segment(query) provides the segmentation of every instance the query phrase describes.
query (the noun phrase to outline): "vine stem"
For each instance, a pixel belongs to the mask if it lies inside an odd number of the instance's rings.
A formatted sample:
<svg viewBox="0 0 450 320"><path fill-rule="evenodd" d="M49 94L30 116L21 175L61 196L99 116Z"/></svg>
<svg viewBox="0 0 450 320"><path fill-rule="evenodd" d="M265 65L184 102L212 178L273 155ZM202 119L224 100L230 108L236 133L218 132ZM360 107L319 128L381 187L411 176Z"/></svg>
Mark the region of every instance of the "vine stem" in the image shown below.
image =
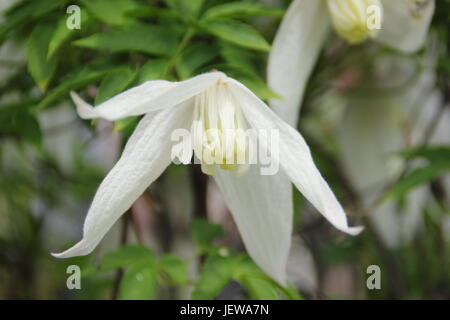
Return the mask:
<svg viewBox="0 0 450 320"><path fill-rule="evenodd" d="M176 64L183 51L189 43L191 39L194 35L196 30L192 27L190 27L185 33L181 41L175 51L175 52L172 57L169 61L166 70L166 75L170 75L173 71Z"/></svg>

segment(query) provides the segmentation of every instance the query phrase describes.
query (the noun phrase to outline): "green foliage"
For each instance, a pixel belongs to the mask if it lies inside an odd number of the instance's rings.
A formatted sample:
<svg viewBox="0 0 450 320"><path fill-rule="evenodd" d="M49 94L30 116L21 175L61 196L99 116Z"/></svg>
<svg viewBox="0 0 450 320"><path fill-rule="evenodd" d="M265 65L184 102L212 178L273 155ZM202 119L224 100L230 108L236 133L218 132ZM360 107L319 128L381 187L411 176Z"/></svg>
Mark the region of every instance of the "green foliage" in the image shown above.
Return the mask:
<svg viewBox="0 0 450 320"><path fill-rule="evenodd" d="M169 7L173 9L180 15L184 17L186 16L190 19L194 19L198 17L201 11L204 4L205 0L165 0Z"/></svg>
<svg viewBox="0 0 450 320"><path fill-rule="evenodd" d="M250 299L261 299L265 300L270 299L279 299L283 296L290 299L299 299L300 297L295 290L283 288L262 272L260 268L246 255L242 254L236 254L222 248L221 254L212 254L208 256L203 264L200 276L195 286L192 296L193 299L215 299L231 281L236 281L244 288Z"/></svg>
<svg viewBox="0 0 450 320"><path fill-rule="evenodd" d="M81 4L94 16L99 20L104 23L111 26L122 26L130 24L135 23L134 19L128 16L128 12L133 12L131 11L137 10L142 7L135 1L133 0L80 0Z"/></svg>
<svg viewBox="0 0 450 320"><path fill-rule="evenodd" d="M133 69L125 66L125 67L115 69L109 72L103 79L99 86L97 96L96 94L95 104L99 104L103 102L117 94L121 92L129 86L134 79L136 75L136 71Z"/></svg>
<svg viewBox="0 0 450 320"><path fill-rule="evenodd" d="M30 37L28 44L28 53L27 58L29 71L42 91L45 91L57 67L57 57L49 57L49 52L48 50L54 26L46 23L44 24L40 24L35 28Z"/></svg>
<svg viewBox="0 0 450 320"><path fill-rule="evenodd" d="M153 80L155 80L163 78L167 71L168 65L168 60L164 59L152 59L143 65L139 71L138 79L138 83L140 84L146 81Z"/></svg>
<svg viewBox="0 0 450 320"><path fill-rule="evenodd" d="M221 39L245 48L263 51L270 51L271 47L261 34L251 26L236 20L228 19L218 19L216 20L208 20L201 22L201 26L205 31L214 35Z"/></svg>
<svg viewBox="0 0 450 320"><path fill-rule="evenodd" d="M201 248L206 248L212 244L212 242L224 235L224 231L221 226L207 221L208 220L197 219L192 222L191 231L192 237L196 244Z"/></svg>
<svg viewBox="0 0 450 320"><path fill-rule="evenodd" d="M78 31L77 29L71 29L67 28L67 17L63 17L59 19L59 20L50 40L48 47L48 58L52 57L57 51L63 45L73 37L75 36ZM80 25L86 26L90 23L90 19L87 12L85 10L81 10Z"/></svg>
<svg viewBox="0 0 450 320"><path fill-rule="evenodd" d="M196 43L186 48L182 54L177 62L176 66L176 70L179 77L183 80L187 78L191 77L196 74L199 69L216 58L218 54L218 49L214 45L202 43Z"/></svg>
<svg viewBox="0 0 450 320"><path fill-rule="evenodd" d="M63 7L67 2L67 0L41 0L37 1L23 1L21 2L6 13L6 21L0 25L0 45L8 33L14 30L19 27L32 23L38 19L42 18L44 16L55 9Z"/></svg>
<svg viewBox="0 0 450 320"><path fill-rule="evenodd" d="M119 294L119 299L132 300L147 300L152 299L155 297L157 286L157 278L156 274L155 269L152 268L151 264L143 262L145 263L135 264L125 271L123 278L120 285Z"/></svg>
<svg viewBox="0 0 450 320"><path fill-rule="evenodd" d="M203 16L203 20L214 20L224 18L243 18L253 16L264 16L281 17L285 11L270 7L258 2L241 2L234 2L226 3L219 5L213 7L207 10Z"/></svg>
<svg viewBox="0 0 450 320"><path fill-rule="evenodd" d="M161 276L163 279L163 281L167 281L169 284L178 285L186 285L188 281L187 274L187 267L184 261L177 256L172 254L169 254L162 256L158 262L158 267L161 272Z"/></svg>
<svg viewBox="0 0 450 320"><path fill-rule="evenodd" d="M88 37L74 41L73 44L80 47L94 49L102 49L114 52L132 52L134 51L162 56L171 56L175 51L177 43L177 35L170 30L162 26L137 24L131 26L113 30L102 33L98 33Z"/></svg>
<svg viewBox="0 0 450 320"><path fill-rule="evenodd" d="M126 246L122 247L115 251L109 253L105 255L102 259L100 263L100 271L104 272L105 271L113 270L119 268L128 267L134 265L138 265L145 264L149 265L154 262L155 258L153 253L147 248L143 246L139 246Z"/></svg>
<svg viewBox="0 0 450 320"><path fill-rule="evenodd" d="M34 109L35 113L36 112L40 111L50 106L62 98L66 98L68 94L71 90L75 90L80 88L101 78L110 72L111 72L111 68L106 65L94 65L92 66L87 66L67 76L64 81L58 86L54 88L50 91L47 94L39 103Z"/></svg>
<svg viewBox="0 0 450 320"><path fill-rule="evenodd" d="M165 286L175 286L186 285L188 281L186 263L175 255L171 254L163 255L158 259L150 249L144 246L138 245L127 245L119 248L115 251L106 254L101 260L97 267L86 267L83 272L83 276L89 278L102 273L119 269L123 270L123 276L120 282L118 299L151 299L155 298L158 288L158 281Z"/></svg>
<svg viewBox="0 0 450 320"><path fill-rule="evenodd" d="M399 154L410 161L420 159L425 160L425 164L419 167L415 167L404 175L389 191L384 197L384 199L395 198L402 198L410 191L420 186L428 183L439 177L450 170L450 147L421 147L406 151Z"/></svg>

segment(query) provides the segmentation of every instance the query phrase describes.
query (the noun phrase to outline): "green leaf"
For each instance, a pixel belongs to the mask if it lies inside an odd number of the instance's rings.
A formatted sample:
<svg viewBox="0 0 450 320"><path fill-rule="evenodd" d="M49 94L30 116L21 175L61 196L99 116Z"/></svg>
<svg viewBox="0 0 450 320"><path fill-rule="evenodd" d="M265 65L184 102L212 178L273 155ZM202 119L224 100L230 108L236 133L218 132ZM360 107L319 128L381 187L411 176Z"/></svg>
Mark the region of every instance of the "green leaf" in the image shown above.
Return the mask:
<svg viewBox="0 0 450 320"><path fill-rule="evenodd" d="M56 9L56 8L64 6L67 1L65 0L43 0L39 1L25 1L9 10L8 11L5 16L5 20L0 26L0 44L7 33L16 28L25 25L34 21L40 18L44 15L51 11Z"/></svg>
<svg viewBox="0 0 450 320"><path fill-rule="evenodd" d="M263 272L246 254L228 254L227 256L213 255L209 255L206 259L202 267L200 276L195 286L192 296L193 299L211 299L216 298L229 282L233 280L236 281L242 285L251 299L279 299L279 294L280 286Z"/></svg>
<svg viewBox="0 0 450 320"><path fill-rule="evenodd" d="M270 51L271 47L261 34L251 26L239 21L228 19L219 19L221 20L207 21L203 21L200 25L205 31L214 35L224 40L245 48L263 51Z"/></svg>
<svg viewBox="0 0 450 320"><path fill-rule="evenodd" d="M135 11L142 7L136 1L132 0L81 0L81 2L92 15L102 22L112 26L122 26L130 24L135 22L133 18L127 16L127 12Z"/></svg>
<svg viewBox="0 0 450 320"><path fill-rule="evenodd" d="M182 80L190 77L194 75L196 70L214 59L218 55L218 51L216 47L210 44L197 43L186 48L179 60L177 61L176 68L177 73Z"/></svg>
<svg viewBox="0 0 450 320"><path fill-rule="evenodd" d="M387 192L383 198L384 201L393 198L401 198L415 188L430 182L450 170L450 147L446 146L439 146L425 147L421 146L421 147L414 148L400 152L399 155L410 161L416 159L424 159L429 163L417 168L415 168L404 176Z"/></svg>
<svg viewBox="0 0 450 320"><path fill-rule="evenodd" d="M211 244L215 240L223 236L224 232L222 226L208 222L209 221L201 219L197 219L192 222L191 231L192 236L194 241L200 246L206 246Z"/></svg>
<svg viewBox="0 0 450 320"><path fill-rule="evenodd" d="M0 109L0 135L5 136L12 136L30 143L39 148L41 145L42 134L37 119L28 112L29 108L33 103L31 100L18 103L10 104L7 105L3 104Z"/></svg>
<svg viewBox="0 0 450 320"><path fill-rule="evenodd" d="M446 162L450 161L450 147L446 146L435 146L425 147L421 146L421 147L414 148L400 152L399 155L407 159L418 158L422 158L426 159L431 162Z"/></svg>
<svg viewBox="0 0 450 320"><path fill-rule="evenodd" d="M270 46L261 34L254 28L248 24L239 21L228 19L219 19L221 20L207 21L203 21L200 25L205 31L214 35L221 39L232 43L241 47L251 49L263 51L270 51Z"/></svg>
<svg viewBox="0 0 450 320"><path fill-rule="evenodd" d="M435 179L444 174L445 172L450 171L450 161L445 162L441 162L433 163L427 166L418 168L413 170L404 177L400 179L398 183L390 189L388 193L383 197L383 200L387 200L391 198L401 198L405 195L410 191L420 186L430 182Z"/></svg>
<svg viewBox="0 0 450 320"><path fill-rule="evenodd" d="M34 108L33 107L33 112L37 112L49 107L50 106L61 98L64 97L68 97L68 93L72 90L80 88L97 80L101 78L106 74L111 71L111 67L107 65L108 66L88 66L75 73L70 75L58 86L49 92L39 104Z"/></svg>
<svg viewBox="0 0 450 320"><path fill-rule="evenodd" d="M245 289L250 298L254 300L278 300L280 297L278 293L277 288L272 282L264 278L257 277L250 275L241 278L239 282Z"/></svg>
<svg viewBox="0 0 450 320"><path fill-rule="evenodd" d="M241 256L238 263L233 273L233 278L241 284L245 289L251 299L266 300L274 300L279 299L278 289L276 284L266 275L262 271L248 256Z"/></svg>
<svg viewBox="0 0 450 320"><path fill-rule="evenodd" d="M147 265L154 262L154 255L152 251L148 248L144 246L134 245L126 246L120 248L115 251L106 254L102 259L100 265L101 271L105 271L112 270L142 263Z"/></svg>
<svg viewBox="0 0 450 320"><path fill-rule="evenodd" d="M213 20L221 18L243 18L253 16L261 16L282 17L284 13L284 10L279 9L267 6L261 3L257 2L232 2L222 4L212 7L206 11L202 18L204 20Z"/></svg>
<svg viewBox="0 0 450 320"><path fill-rule="evenodd" d="M105 49L114 52L129 51L130 53L134 51L163 56L171 56L174 52L178 43L178 39L176 34L166 28L160 26L139 24L123 28L113 30L103 33L98 33L86 38L80 39L73 42L74 45L87 48L96 49Z"/></svg>
<svg viewBox="0 0 450 320"><path fill-rule="evenodd" d="M53 26L50 24L43 23L45 24L39 24L33 31L30 37L28 44L27 56L28 70L42 91L45 91L56 69L57 61L55 57L48 59L48 48L53 30Z"/></svg>
<svg viewBox="0 0 450 320"><path fill-rule="evenodd" d="M154 268L151 264L143 262L132 266L128 269L125 272L120 285L118 298L122 300L147 300L155 298L157 286L157 281L156 272Z"/></svg>
<svg viewBox="0 0 450 320"><path fill-rule="evenodd" d="M257 53L234 45L227 42L220 42L220 53L221 55L229 66L237 70L239 70L256 75L258 75L258 71L255 64L255 60L257 59Z"/></svg>
<svg viewBox="0 0 450 320"><path fill-rule="evenodd" d="M122 67L109 72L106 76L102 81L98 89L97 95L95 101L96 105L101 103L121 92L129 86L134 79L136 75L136 71L128 67Z"/></svg>
<svg viewBox="0 0 450 320"><path fill-rule="evenodd" d="M154 59L150 60L142 66L139 72L138 79L138 83L140 84L146 81L159 79L164 78L167 68L168 64L168 60L164 59Z"/></svg>
<svg viewBox="0 0 450 320"><path fill-rule="evenodd" d="M276 93L271 90L260 76L255 74L246 72L246 71L233 68L226 68L222 69L230 76L241 82L246 86L262 100L266 100L279 97Z"/></svg>
<svg viewBox="0 0 450 320"><path fill-rule="evenodd" d="M169 7L173 9L179 13L181 17L196 18L198 17L202 9L205 0L165 0L165 1Z"/></svg>
<svg viewBox="0 0 450 320"><path fill-rule="evenodd" d="M114 130L123 132L127 138L128 137L131 136L138 123L140 118L137 116L131 116L133 117L129 117L115 121L114 126Z"/></svg>
<svg viewBox="0 0 450 320"><path fill-rule="evenodd" d="M57 26L53 33L49 44L48 51L48 57L50 57L64 44L74 35L81 30L67 28L67 17L62 17L59 21ZM89 22L88 14L85 10L81 10L80 15L80 26L86 27Z"/></svg>
<svg viewBox="0 0 450 320"><path fill-rule="evenodd" d="M201 273L192 294L192 299L211 299L215 298L232 279L233 272L236 262L233 257L224 257L211 255L207 257L202 267Z"/></svg>
<svg viewBox="0 0 450 320"><path fill-rule="evenodd" d="M158 267L163 274L168 277L173 284L182 285L186 284L188 280L187 267L183 260L181 260L178 256L170 254L162 256L158 263Z"/></svg>

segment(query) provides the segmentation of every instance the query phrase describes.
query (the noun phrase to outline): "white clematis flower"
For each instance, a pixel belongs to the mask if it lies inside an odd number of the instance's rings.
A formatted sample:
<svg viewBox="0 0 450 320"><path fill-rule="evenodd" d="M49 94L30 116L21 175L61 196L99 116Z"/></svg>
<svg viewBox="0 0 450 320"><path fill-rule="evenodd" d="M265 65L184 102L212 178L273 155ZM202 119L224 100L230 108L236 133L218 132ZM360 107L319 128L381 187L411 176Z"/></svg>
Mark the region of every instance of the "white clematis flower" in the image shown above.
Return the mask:
<svg viewBox="0 0 450 320"><path fill-rule="evenodd" d="M351 43L358 43L372 38L382 43L407 53L415 52L423 46L435 7L435 0L294 0L290 6L281 24L274 41L268 64L268 85L282 98L270 100L270 105L283 119L292 125L297 124L300 105L307 82L330 29L330 22L339 35Z"/></svg>
<svg viewBox="0 0 450 320"><path fill-rule="evenodd" d="M84 119L101 117L112 121L129 116L146 114L140 122L127 144L119 161L102 182L94 198L85 221L82 240L70 249L53 256L63 258L89 254L98 244L117 219L125 212L153 181L158 178L171 162L171 150L173 146L170 135L177 129L191 127L198 119L204 128L235 128L246 127L258 130L277 130L279 134L279 155L275 154L283 172L273 175L261 175L259 165L250 165L241 171L239 167L223 167L219 164L213 165L214 175L239 229L248 253L261 268L281 284L286 284L286 264L290 245L292 225L292 213L291 190L288 177L310 202L338 229L353 235L359 234L362 227L348 227L346 214L314 164L307 144L298 132L280 119L258 98L242 84L220 72L211 72L180 82L150 81L120 94L94 108L83 101L75 94L71 94L80 115ZM258 136L259 147L271 153L269 144ZM194 131L193 149L196 143L198 131ZM219 129L218 141L223 138ZM222 151L218 146L215 151Z"/></svg>
<svg viewBox="0 0 450 320"><path fill-rule="evenodd" d="M373 92L367 91L364 99L350 93L343 97L346 105L343 117L339 122L336 134L341 152L341 162L350 182L366 207L372 205L386 192L386 188L396 181L406 166L395 153L399 151L422 145L428 139L428 145L450 144L450 110L443 105L444 101L441 91L436 86L436 66L439 49L431 45L426 51L419 67L415 57L392 55L386 55L373 59L373 69L378 83L388 88L398 87L387 94L379 88L372 88ZM375 206L369 217L376 231L386 246L390 248L397 248L404 245L409 245L423 223L423 209L433 201L428 186L424 185L413 190L405 196L404 206L399 207L395 201L386 201ZM450 179L446 176L442 181L446 186L450 186ZM435 127L433 134L429 133L430 124ZM400 82L408 85L399 86ZM421 70L417 74L417 67ZM436 115L440 116L437 122ZM410 163L413 168L416 164Z"/></svg>

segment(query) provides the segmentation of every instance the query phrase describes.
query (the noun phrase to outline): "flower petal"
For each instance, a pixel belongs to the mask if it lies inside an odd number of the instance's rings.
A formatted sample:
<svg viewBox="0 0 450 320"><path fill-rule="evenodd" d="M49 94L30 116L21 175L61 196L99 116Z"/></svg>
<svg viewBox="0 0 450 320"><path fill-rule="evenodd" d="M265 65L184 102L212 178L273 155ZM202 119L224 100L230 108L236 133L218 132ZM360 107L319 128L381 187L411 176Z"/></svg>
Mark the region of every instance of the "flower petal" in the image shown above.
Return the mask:
<svg viewBox="0 0 450 320"><path fill-rule="evenodd" d="M191 120L192 109L188 103L175 107L175 109L162 110L155 115L152 114L145 116L131 138L120 159L103 181L97 191L86 218L83 231L83 239L73 247L62 253L52 255L59 258L65 258L89 254L98 244L117 219L124 213L155 179L159 177L171 161L171 151L170 134L176 128L187 128ZM154 118L150 123L147 118Z"/></svg>
<svg viewBox="0 0 450 320"><path fill-rule="evenodd" d="M429 0L425 8L419 8L420 4L416 4L412 1L400 0L381 0L384 8L384 21L378 37L379 41L384 44L395 48L404 52L411 53L420 49L424 44L435 8L435 0ZM414 6L418 7L414 11Z"/></svg>
<svg viewBox="0 0 450 320"><path fill-rule="evenodd" d="M240 232L242 239L249 254L253 259L265 272L282 285L286 285L286 266L291 242L292 224L292 191L290 181L282 173L271 176L261 176L259 165L250 165L247 171L240 176L233 172L217 169L215 179L219 186Z"/></svg>
<svg viewBox="0 0 450 320"><path fill-rule="evenodd" d="M106 101L95 107L93 107L81 99L78 95L73 92L71 94L73 100L77 107L77 110L81 118L86 119L96 118L100 117L112 121L131 116L139 115L153 111L174 106L179 104L187 100L206 89L219 79L225 75L219 72L209 72L181 82L170 82L162 80L155 80L146 82L138 86L125 91Z"/></svg>
<svg viewBox="0 0 450 320"><path fill-rule="evenodd" d="M268 86L282 98L270 100L270 105L275 112L283 119L293 126L297 123L300 107L306 84L318 57L329 28L329 18L325 1L316 1L294 0L290 6L280 26L274 41L272 50L269 56L268 67Z"/></svg>
<svg viewBox="0 0 450 320"><path fill-rule="evenodd" d="M356 235L362 231L363 227L349 227L345 213L338 201L326 182L321 175L314 163L308 146L299 132L280 119L270 108L247 88L238 82L234 81L235 85L230 87L236 98L240 103L244 114L247 120L254 129L259 130L277 130L279 133L279 155L275 152L271 152L273 160L278 158L281 167L294 184L306 198L310 202L314 205L316 209L338 229L352 235ZM264 138L259 140L260 147L266 150L271 151Z"/></svg>

